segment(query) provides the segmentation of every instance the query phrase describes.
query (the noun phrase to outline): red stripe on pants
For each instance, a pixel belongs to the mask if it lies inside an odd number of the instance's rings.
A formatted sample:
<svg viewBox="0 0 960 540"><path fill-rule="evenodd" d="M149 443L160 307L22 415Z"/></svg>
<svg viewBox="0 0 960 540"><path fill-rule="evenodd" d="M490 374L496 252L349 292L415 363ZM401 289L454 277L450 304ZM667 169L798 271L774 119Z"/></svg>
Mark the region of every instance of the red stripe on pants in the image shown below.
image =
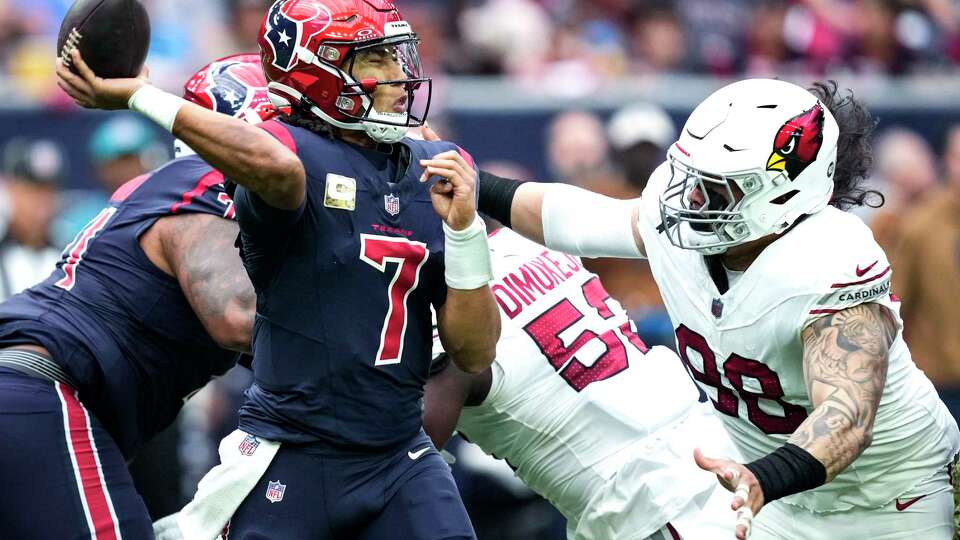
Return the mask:
<svg viewBox="0 0 960 540"><path fill-rule="evenodd" d="M101 469L87 411L78 399L75 390L59 383L55 383L63 404L68 445L81 494L91 535L94 540L118 540L118 528L111 509L106 485Z"/></svg>

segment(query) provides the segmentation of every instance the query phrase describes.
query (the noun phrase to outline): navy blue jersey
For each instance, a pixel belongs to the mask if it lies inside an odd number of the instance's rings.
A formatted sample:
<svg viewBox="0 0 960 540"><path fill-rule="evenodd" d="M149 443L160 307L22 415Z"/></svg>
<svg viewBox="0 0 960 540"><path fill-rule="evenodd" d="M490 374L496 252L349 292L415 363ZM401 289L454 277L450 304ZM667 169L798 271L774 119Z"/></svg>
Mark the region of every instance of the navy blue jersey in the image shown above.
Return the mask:
<svg viewBox="0 0 960 540"><path fill-rule="evenodd" d="M94 218L65 250L56 270L43 282L0 304L0 346L33 343L44 346L77 384L81 400L96 415L126 456L174 420L186 396L206 383L213 376L232 367L236 354L219 348L208 335L175 280L152 264L140 246L139 238L159 218L176 214L201 213L233 218L233 204L222 187L223 176L196 156L175 160L150 174L131 180L113 195L110 205ZM234 256L214 253L210 256Z"/></svg>
<svg viewBox="0 0 960 540"><path fill-rule="evenodd" d="M245 265L257 292L258 308L253 341L255 381L240 412L240 429L269 439L334 448L367 449L400 445L417 434L421 425L420 399L430 364L432 331L431 306L443 306L447 290L444 278L442 222L433 209L428 185L418 180L423 171L417 162L457 146L404 139L389 155L314 134L307 130L273 121L260 125L299 154L307 174L306 199L299 209L287 211L270 207L251 191L238 187L235 198Z"/></svg>

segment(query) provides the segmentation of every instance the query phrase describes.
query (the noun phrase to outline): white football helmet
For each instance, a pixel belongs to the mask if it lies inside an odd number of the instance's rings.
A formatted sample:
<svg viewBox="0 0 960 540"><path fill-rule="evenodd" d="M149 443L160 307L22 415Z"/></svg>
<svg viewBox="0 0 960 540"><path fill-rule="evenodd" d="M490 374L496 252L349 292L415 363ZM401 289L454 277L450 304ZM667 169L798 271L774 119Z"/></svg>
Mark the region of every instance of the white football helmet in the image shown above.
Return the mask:
<svg viewBox="0 0 960 540"><path fill-rule="evenodd" d="M821 211L832 198L839 127L829 110L809 91L788 82L765 79L752 79L731 84L717 91L701 103L689 117L678 140L668 151L670 182L660 197L660 210L666 234L672 243L680 248L697 250L707 255L724 253L727 248L787 230L801 216Z"/></svg>

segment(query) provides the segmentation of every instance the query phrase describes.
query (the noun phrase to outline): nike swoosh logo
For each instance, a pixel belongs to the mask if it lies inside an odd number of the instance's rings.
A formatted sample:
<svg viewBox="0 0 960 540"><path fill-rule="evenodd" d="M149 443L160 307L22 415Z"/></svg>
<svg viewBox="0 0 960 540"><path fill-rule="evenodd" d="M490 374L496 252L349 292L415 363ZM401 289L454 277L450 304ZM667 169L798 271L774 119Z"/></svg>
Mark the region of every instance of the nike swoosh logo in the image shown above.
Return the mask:
<svg viewBox="0 0 960 540"><path fill-rule="evenodd" d="M408 457L412 460L416 460L424 454L430 450L430 447L426 447L416 451L408 451Z"/></svg>
<svg viewBox="0 0 960 540"><path fill-rule="evenodd" d="M859 265L857 265L856 272L857 277L861 277L863 276L873 268L879 261L874 261L874 262L862 270Z"/></svg>
<svg viewBox="0 0 960 540"><path fill-rule="evenodd" d="M897 511L903 511L905 510L920 500L927 496L923 495L910 499L908 499L903 502L902 503L900 499L896 499L895 504Z"/></svg>

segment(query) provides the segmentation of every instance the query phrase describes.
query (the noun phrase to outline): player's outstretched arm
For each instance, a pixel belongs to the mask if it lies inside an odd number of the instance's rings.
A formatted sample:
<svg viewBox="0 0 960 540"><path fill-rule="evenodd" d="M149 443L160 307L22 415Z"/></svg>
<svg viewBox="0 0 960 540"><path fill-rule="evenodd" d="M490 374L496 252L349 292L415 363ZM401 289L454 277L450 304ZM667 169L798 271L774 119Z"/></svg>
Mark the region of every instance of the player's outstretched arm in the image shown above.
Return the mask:
<svg viewBox="0 0 960 540"><path fill-rule="evenodd" d="M488 284L493 278L485 226L476 209L476 172L473 166L468 164L460 152L451 150L419 163L425 169L421 182L435 176L441 179L430 188L431 199L435 210L442 220L445 239L444 263L446 283L448 287L445 304L437 311L438 332L444 348L459 368L468 373L478 373L488 368L493 361L500 332L500 317L498 308Z"/></svg>
<svg viewBox="0 0 960 540"><path fill-rule="evenodd" d="M206 214L190 214L160 218L140 241L149 257L162 269L176 277L185 296L210 336L222 347L241 352L249 352L257 297L233 245L239 229L234 221Z"/></svg>
<svg viewBox="0 0 960 540"><path fill-rule="evenodd" d="M826 469L826 481L830 481L854 461L872 442L873 429L888 369L888 351L896 336L897 328L892 315L882 306L873 302L848 308L813 322L802 333L804 352L804 376L814 410L790 438L789 442L804 449L819 460Z"/></svg>
<svg viewBox="0 0 960 540"><path fill-rule="evenodd" d="M117 109L129 108L147 116L182 140L206 161L232 180L256 193L267 203L278 208L291 209L299 207L305 196L305 172L302 164L295 154L266 132L241 120L200 107L150 85L146 70L139 78L119 79L103 79L95 75L81 58L78 49L71 52L73 65L77 68L79 75L72 73L59 58L57 64L58 84L81 106L86 108Z"/></svg>
<svg viewBox="0 0 960 540"><path fill-rule="evenodd" d="M566 184L529 182L505 178L481 170L479 186L479 210L529 239L552 249L579 256L593 257L644 258L643 240L638 230L639 200L625 201L614 199ZM440 137L426 125L422 131L425 140L440 141Z"/></svg>

